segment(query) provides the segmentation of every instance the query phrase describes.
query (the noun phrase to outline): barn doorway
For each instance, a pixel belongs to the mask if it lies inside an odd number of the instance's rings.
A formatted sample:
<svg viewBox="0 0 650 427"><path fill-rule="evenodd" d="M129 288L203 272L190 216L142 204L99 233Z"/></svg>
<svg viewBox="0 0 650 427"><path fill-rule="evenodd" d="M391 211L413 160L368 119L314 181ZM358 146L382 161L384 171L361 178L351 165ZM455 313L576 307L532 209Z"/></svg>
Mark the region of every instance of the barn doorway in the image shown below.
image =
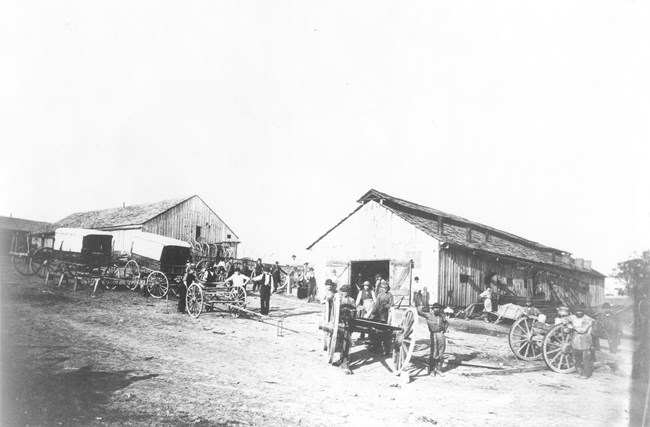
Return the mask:
<svg viewBox="0 0 650 427"><path fill-rule="evenodd" d="M362 288L362 283L367 280L374 286L375 282L375 275L380 274L382 278L389 281L390 261L388 260L380 260L378 261L352 261L351 264L350 276L351 284L358 285L352 289L355 298L358 290Z"/></svg>

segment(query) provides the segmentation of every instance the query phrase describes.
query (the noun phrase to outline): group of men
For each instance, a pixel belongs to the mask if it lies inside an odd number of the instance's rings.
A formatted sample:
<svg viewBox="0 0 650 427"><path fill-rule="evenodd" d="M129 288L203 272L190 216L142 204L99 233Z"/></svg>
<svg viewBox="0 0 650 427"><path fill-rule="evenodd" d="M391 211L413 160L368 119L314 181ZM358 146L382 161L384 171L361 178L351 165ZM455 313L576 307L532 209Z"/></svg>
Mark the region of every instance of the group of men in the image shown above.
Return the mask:
<svg viewBox="0 0 650 427"><path fill-rule="evenodd" d="M194 281L199 280L205 283L214 283L222 280L227 283L237 286L245 287L251 280L253 284L252 292L259 291L260 299L260 314L264 315L268 315L270 310L270 296L276 289L281 280L281 275L283 272L278 262L276 262L272 269L268 265L264 265L260 257L254 265L251 269L245 262L243 265L245 270L229 261L210 264L205 270L197 272L195 264L188 260L186 266L182 284L179 288L179 299L177 310L180 313L184 313L186 309L186 295L187 289Z"/></svg>
<svg viewBox="0 0 650 427"><path fill-rule="evenodd" d="M341 349L339 364L346 374L351 374L349 367L349 350L352 344L351 329L350 324L357 317L369 319L384 323L388 321L388 311L394 304L394 297L390 290L389 282L376 275L374 290L369 281L364 281L355 299L350 296L351 287L347 284L342 286L338 291L340 298L340 304L337 346ZM448 323L441 304L435 303L430 306L426 287L417 290L413 301L419 315L426 319L430 335L430 351L428 365L428 375L443 376L442 369L446 344L445 334L448 328ZM391 336L386 334L378 334L370 338L370 347L387 355L393 350L390 348ZM332 280L328 279L326 285L328 289L322 303L332 302L337 292L336 285ZM365 338L362 334L361 341ZM324 345L324 351L328 347Z"/></svg>

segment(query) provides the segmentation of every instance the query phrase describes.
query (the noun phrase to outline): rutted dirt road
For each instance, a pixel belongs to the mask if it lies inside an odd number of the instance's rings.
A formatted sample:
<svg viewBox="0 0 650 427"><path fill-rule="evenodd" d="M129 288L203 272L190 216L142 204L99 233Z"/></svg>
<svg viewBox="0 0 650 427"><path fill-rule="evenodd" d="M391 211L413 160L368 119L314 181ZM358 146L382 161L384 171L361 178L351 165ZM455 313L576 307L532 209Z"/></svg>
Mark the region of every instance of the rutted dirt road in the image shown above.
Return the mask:
<svg viewBox="0 0 650 427"><path fill-rule="evenodd" d="M339 369L326 364L318 325L321 307L281 295L271 296L271 316L285 316L283 336L277 336L276 325L245 318L233 318L226 311L203 314L198 320L176 313L175 301L157 300L126 291L102 291L92 298L90 289L44 287L41 280L17 276L5 260L2 264L2 417L3 425L194 425L201 426L224 425L305 426L359 425L387 426L404 425L628 425L630 379L622 372L614 374L606 367L599 368L590 380L544 371L498 376L464 376L471 372L486 372L484 368L449 365L444 378L426 376L425 357L429 349L425 323L420 323L410 385L389 372L387 365L373 358L360 344L352 349L353 376L345 376ZM464 332L475 321L477 331L483 330L477 321L451 320L447 350L450 357L485 364L523 367L531 365L516 360L509 349L503 328L490 334ZM258 299L254 296L249 299L249 308L259 309Z"/></svg>

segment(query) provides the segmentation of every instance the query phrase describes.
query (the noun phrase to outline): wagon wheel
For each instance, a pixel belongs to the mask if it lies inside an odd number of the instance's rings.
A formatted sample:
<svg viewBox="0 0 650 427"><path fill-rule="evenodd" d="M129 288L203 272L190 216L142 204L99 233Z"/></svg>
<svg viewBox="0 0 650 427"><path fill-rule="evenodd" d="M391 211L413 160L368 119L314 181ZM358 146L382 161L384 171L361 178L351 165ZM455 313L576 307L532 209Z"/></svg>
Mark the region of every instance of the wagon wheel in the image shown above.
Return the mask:
<svg viewBox="0 0 650 427"><path fill-rule="evenodd" d="M241 315L241 311L237 308L246 308L246 292L244 288L240 286L233 286L229 293L229 298L230 302L228 307L230 314L234 317L238 317Z"/></svg>
<svg viewBox="0 0 650 427"><path fill-rule="evenodd" d="M191 283L187 291L186 298L186 309L191 317L196 318L200 315L203 309L203 305L204 301L203 293L201 287L196 283Z"/></svg>
<svg viewBox="0 0 650 427"><path fill-rule="evenodd" d="M105 288L112 290L116 289L119 283L119 272L116 266L113 265L106 268L102 276L102 282Z"/></svg>
<svg viewBox="0 0 650 427"><path fill-rule="evenodd" d="M325 332L329 335L328 350L328 363L331 364L334 359L334 354L336 350L337 339L338 333L338 328L340 316L340 297L338 293L336 293L332 302L332 312L330 316L330 322L328 322L328 326L331 326L331 332Z"/></svg>
<svg viewBox="0 0 650 427"><path fill-rule="evenodd" d="M34 274L41 278L45 278L50 271L50 266L52 262L53 258L53 253L52 249L48 248L40 248L34 252L30 258L30 268L33 274Z"/></svg>
<svg viewBox="0 0 650 427"><path fill-rule="evenodd" d="M15 270L21 275L28 276L33 274L30 267L30 257L23 255L13 255L12 258L12 263Z"/></svg>
<svg viewBox="0 0 650 427"><path fill-rule="evenodd" d="M146 281L146 285L149 293L152 297L157 298L163 298L167 293L169 289L169 283L167 277L161 271L155 271L148 275Z"/></svg>
<svg viewBox="0 0 650 427"><path fill-rule="evenodd" d="M395 373L399 374L407 367L413 352L415 344L415 329L417 325L418 318L416 309L411 307L406 310L398 325L402 329L394 336L393 349L393 356L392 358L395 369ZM391 320L396 321L394 313Z"/></svg>
<svg viewBox="0 0 650 427"><path fill-rule="evenodd" d="M542 344L543 350L543 357L545 362L550 369L559 373L570 373L575 371L575 364L572 351L571 336L570 332L565 332L565 325L559 324L552 328L545 336Z"/></svg>
<svg viewBox="0 0 650 427"><path fill-rule="evenodd" d="M533 326L535 319L529 318L524 316L516 320L512 326L508 338L509 344L511 349L518 359L529 361L542 359L542 348L539 341L535 341L534 337L536 335L533 330Z"/></svg>
<svg viewBox="0 0 650 427"><path fill-rule="evenodd" d="M138 265L135 260L129 260L126 264L124 268L124 278L126 287L131 291L135 291L138 287L140 275L140 270Z"/></svg>
<svg viewBox="0 0 650 427"><path fill-rule="evenodd" d="M207 261L204 259L202 259L196 264L195 269L198 274L199 272L207 267Z"/></svg>

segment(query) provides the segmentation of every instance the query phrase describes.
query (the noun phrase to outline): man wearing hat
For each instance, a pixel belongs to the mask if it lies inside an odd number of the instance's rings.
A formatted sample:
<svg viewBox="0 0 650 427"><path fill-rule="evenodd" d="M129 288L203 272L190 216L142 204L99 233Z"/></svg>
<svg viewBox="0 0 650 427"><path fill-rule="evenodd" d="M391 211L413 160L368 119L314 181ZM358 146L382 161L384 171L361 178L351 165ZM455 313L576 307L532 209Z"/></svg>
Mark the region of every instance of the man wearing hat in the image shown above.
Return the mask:
<svg viewBox="0 0 650 427"><path fill-rule="evenodd" d="M428 328L430 333L430 350L428 372L429 375L438 376L444 376L440 369L443 359L446 346L446 342L445 333L448 327L448 323L445 316L442 312L443 305L436 302L431 306L432 312L424 312L418 306L418 314L426 319Z"/></svg>
<svg viewBox="0 0 650 427"><path fill-rule="evenodd" d="M356 306L355 302L348 294L350 290L350 286L346 284L341 287L339 291L340 295L339 327L337 338L337 347L339 344L341 349L339 362L341 367L347 375L353 374L349 368L349 351L352 343L351 334L351 328L349 322L356 317Z"/></svg>
<svg viewBox="0 0 650 427"><path fill-rule="evenodd" d="M603 309L603 313L599 314L595 325L594 326L595 331L594 336L594 347L599 350L598 338L603 338L608 340L610 354L616 354L620 342L622 331L622 327L619 318L611 313L611 303L605 302L602 307Z"/></svg>
<svg viewBox="0 0 650 427"><path fill-rule="evenodd" d="M394 297L390 290L389 283L382 279L377 289L375 309L375 318L378 322L387 323L389 310L394 304ZM373 347L382 351L383 355L388 355L391 350L390 344L392 339L392 332L382 334L380 333L370 335Z"/></svg>
<svg viewBox="0 0 650 427"><path fill-rule="evenodd" d="M274 286L273 277L270 272L270 269L264 265L262 274L252 278L252 280L260 284L260 313L263 315L268 315L270 306L270 297L272 290Z"/></svg>
<svg viewBox="0 0 650 427"><path fill-rule="evenodd" d="M573 331L571 341L576 367L579 377L590 378L593 371L593 361L591 349L592 347L592 339L591 332L594 321L590 317L585 315L585 308L584 304L580 303L574 309L575 314L567 317L568 322L567 327Z"/></svg>

